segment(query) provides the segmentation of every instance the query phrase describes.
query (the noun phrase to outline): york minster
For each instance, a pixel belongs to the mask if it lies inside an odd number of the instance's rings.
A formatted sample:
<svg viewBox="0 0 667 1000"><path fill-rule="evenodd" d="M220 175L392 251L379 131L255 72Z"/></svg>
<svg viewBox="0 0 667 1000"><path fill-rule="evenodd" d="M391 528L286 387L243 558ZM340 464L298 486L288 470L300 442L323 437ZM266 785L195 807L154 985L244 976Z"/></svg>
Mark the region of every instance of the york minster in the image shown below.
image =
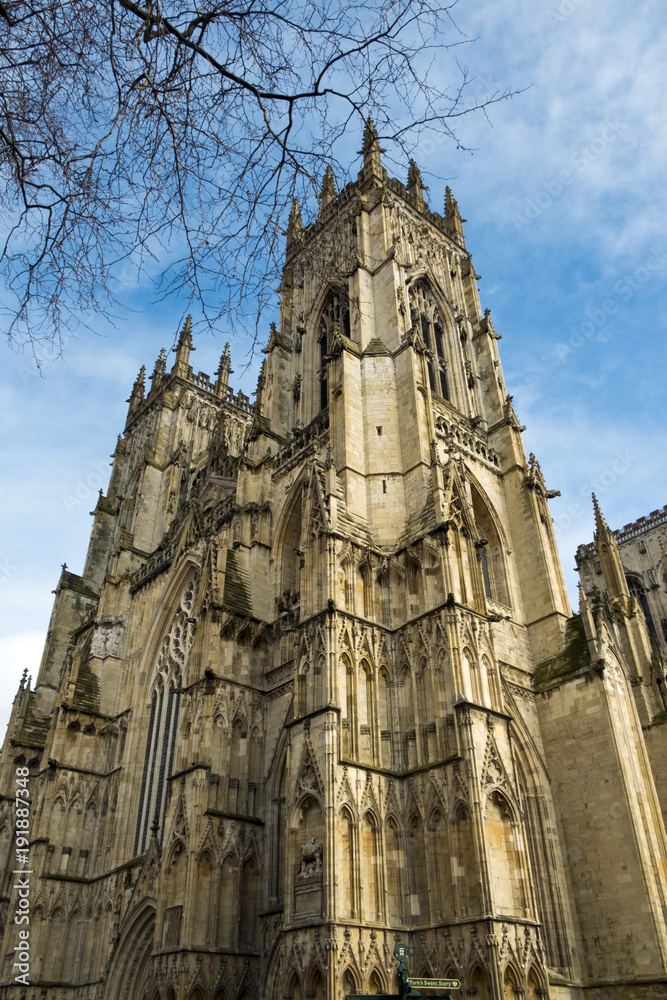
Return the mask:
<svg viewBox="0 0 667 1000"><path fill-rule="evenodd" d="M667 771L664 659L647 626L639 592L628 586L616 539L596 502L596 539L585 551L588 582L572 615L549 511L550 491L534 455L526 455L491 316L483 308L458 206L448 187L442 214L429 208L418 167L411 161L406 184L388 176L372 122L363 135L363 168L342 191L327 170L316 220L305 225L296 201L289 220L278 324L271 328L254 401L231 388L232 358L226 348L212 377L192 368L193 336L186 321L173 358L161 352L149 376L142 367L130 395L126 426L116 442L109 488L97 500L88 555L81 576L63 567L39 674L17 692L0 763L2 1000L339 1000L352 994L397 993L395 944L409 946L411 974L461 979L460 996L488 1000L650 1000L667 996ZM16 984L19 846L15 838L16 775L29 774L30 983Z"/></svg>

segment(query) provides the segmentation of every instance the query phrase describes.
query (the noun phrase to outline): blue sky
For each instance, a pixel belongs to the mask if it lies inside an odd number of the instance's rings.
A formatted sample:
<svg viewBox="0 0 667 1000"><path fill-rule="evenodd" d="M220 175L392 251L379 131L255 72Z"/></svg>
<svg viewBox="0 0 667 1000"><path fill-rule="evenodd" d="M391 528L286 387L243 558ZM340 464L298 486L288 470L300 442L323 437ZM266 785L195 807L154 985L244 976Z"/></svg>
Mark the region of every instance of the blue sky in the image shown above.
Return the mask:
<svg viewBox="0 0 667 1000"><path fill-rule="evenodd" d="M549 487L563 494L551 504L569 591L575 601L574 555L577 545L592 538L591 490L595 490L611 527L618 527L667 503L667 473L664 456L667 254L665 172L667 138L666 79L667 24L662 3L645 0L628 8L616 0L507 0L503 3L469 0L458 7L458 22L475 42L457 53L475 77L471 90L479 99L510 86L526 90L488 113L460 121L459 136L474 153L456 150L452 143L425 141L417 154L432 208L441 212L445 183L450 184L466 222L466 239L479 275L482 304L492 310L508 387L525 430L524 443L539 458ZM125 420L127 398L141 363L150 371L161 346L171 347L181 319L181 304L153 304L150 285L126 272L120 296L129 309L111 324L98 320L68 343L63 359L44 357L40 374L27 354L16 354L4 345L0 379L3 484L0 538L0 654L3 682L0 698L0 726L3 730L23 667L35 678L61 564L78 573L82 570L98 490L107 488L110 456ZM247 345L232 329L221 336L199 333L193 367L213 373L226 338L232 342L233 386L253 392L257 365L243 373ZM389 171L405 180L408 164L396 169L388 162Z"/></svg>

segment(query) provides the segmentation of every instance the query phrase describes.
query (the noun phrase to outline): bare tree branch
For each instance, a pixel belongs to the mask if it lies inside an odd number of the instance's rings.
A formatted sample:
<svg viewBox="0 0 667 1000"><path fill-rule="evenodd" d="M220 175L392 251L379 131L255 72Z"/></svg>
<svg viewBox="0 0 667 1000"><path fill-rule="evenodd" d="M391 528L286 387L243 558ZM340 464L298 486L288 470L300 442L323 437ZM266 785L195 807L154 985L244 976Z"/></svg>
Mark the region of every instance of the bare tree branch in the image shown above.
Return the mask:
<svg viewBox="0 0 667 1000"><path fill-rule="evenodd" d="M282 252L282 234L294 195L313 201L327 165L342 174L336 153L352 127L357 136L366 117L374 118L383 144L401 156L409 155L425 128L457 143L455 119L510 96L510 91L494 94L481 104L466 99L469 78L451 52L465 41L453 20L454 1L419 0L277 0L271 5L251 0L6 0L0 5L0 198L3 275L14 302L4 309L9 337L16 343L57 339L65 326L109 306L120 264L143 270L160 262L159 294L166 295L188 288L212 324L256 300L261 306L273 284ZM443 67L443 54L451 56L451 65Z"/></svg>

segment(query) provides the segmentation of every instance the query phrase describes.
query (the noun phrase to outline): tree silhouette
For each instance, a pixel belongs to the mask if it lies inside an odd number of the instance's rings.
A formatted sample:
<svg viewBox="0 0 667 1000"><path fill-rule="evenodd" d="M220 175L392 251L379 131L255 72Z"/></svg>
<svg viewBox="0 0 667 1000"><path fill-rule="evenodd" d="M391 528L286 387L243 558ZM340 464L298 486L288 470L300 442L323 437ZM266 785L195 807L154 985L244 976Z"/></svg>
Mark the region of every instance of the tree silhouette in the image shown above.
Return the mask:
<svg viewBox="0 0 667 1000"><path fill-rule="evenodd" d="M509 91L489 95L483 102L467 101L468 72L457 63L453 49L465 40L452 18L453 4L428 0L229 0L167 0L141 3L130 0L6 0L0 3L0 203L3 213L2 269L12 301L5 303L6 327L12 342L51 343L83 315L107 309L113 300L114 278L122 267L151 272L162 296L186 288L211 323L254 302L260 309L275 279L293 197L314 198L329 166L341 177L336 151L348 130L359 137L363 123L372 116L382 143L408 156L426 128L456 143L456 118L509 96ZM449 87L440 82L447 71L455 82ZM443 71L443 52L452 60Z"/></svg>

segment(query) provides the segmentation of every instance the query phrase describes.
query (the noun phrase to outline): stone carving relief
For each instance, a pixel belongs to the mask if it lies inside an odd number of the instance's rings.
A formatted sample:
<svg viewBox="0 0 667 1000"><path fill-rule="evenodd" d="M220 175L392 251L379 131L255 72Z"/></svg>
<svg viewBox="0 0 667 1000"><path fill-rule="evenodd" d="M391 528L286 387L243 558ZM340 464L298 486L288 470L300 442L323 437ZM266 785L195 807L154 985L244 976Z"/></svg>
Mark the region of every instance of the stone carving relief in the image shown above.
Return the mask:
<svg viewBox="0 0 667 1000"><path fill-rule="evenodd" d="M323 845L321 841L314 837L301 846L301 859L298 871L296 877L298 881L302 881L320 876L322 871Z"/></svg>
<svg viewBox="0 0 667 1000"><path fill-rule="evenodd" d="M97 658L104 659L109 656L121 658L124 636L124 623L121 617L97 623L91 642L89 658Z"/></svg>
<svg viewBox="0 0 667 1000"><path fill-rule="evenodd" d="M224 438L225 444L229 453L236 457L240 455L243 449L246 426L244 422L232 417L227 417L225 421L224 430Z"/></svg>

